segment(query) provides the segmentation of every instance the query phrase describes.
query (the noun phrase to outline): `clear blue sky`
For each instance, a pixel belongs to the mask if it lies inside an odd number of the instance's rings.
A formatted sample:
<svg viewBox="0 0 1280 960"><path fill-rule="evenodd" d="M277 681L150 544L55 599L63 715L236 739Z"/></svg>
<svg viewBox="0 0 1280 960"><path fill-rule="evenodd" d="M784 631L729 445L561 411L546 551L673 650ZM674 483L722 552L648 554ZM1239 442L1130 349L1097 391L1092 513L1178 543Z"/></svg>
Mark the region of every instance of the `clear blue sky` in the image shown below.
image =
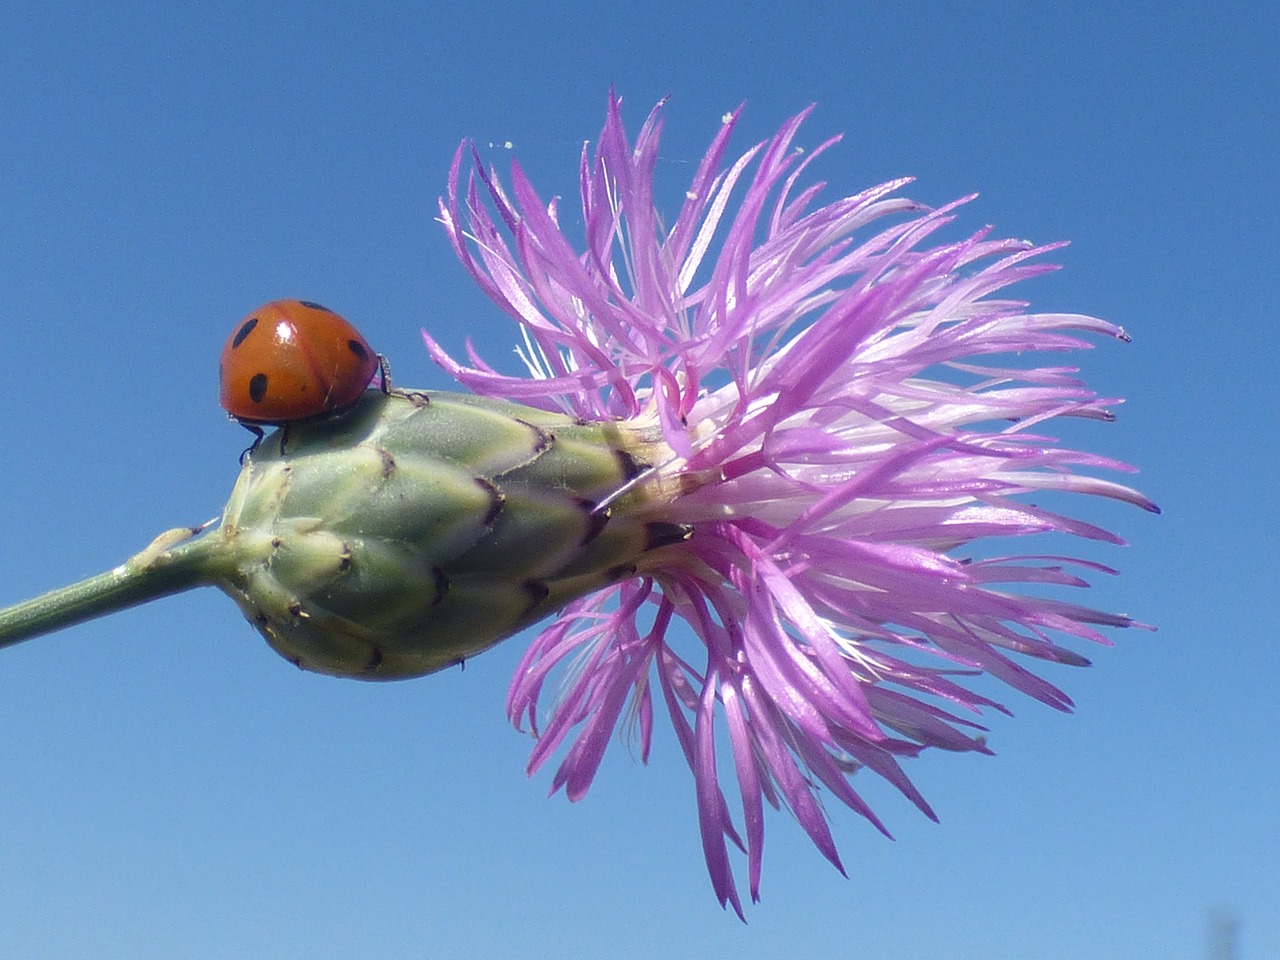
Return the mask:
<svg viewBox="0 0 1280 960"><path fill-rule="evenodd" d="M1062 272L1021 288L1038 308L1087 311L1124 324L1135 340L1078 356L1097 390L1129 397L1116 425L1084 424L1070 439L1141 465L1138 484L1166 509L1161 519L1112 505L1084 505L1088 518L1118 528L1134 545L1097 554L1125 571L1091 599L1160 626L1159 633L1126 632L1086 670L1050 672L1079 703L1071 717L1009 694L1016 717L993 719L993 757L929 755L910 770L943 819L932 825L886 787L867 787L895 842L839 810L835 830L851 879L832 872L784 814L771 817L763 902L744 925L715 907L699 851L691 779L669 735L648 769L615 748L588 799L573 806L522 772L529 743L506 725L502 705L519 638L454 673L379 687L303 675L272 654L220 593L195 592L0 653L0 957L580 957L1202 959L1210 910L1222 905L1243 919L1241 960L1280 956L1280 644L1277 637L1277 183L1280 22L1272 4L982 5L843 3L748 6L694 1L655 4L217 4L79 3L11 6L0 39L0 601L9 602L114 565L164 528L214 516L229 491L246 438L216 407L216 355L232 323L260 301L298 295L340 308L387 354L401 383L444 388L418 337L423 325L454 350L472 333L488 356L501 356L516 336L454 262L433 213L457 141L511 142L543 193L573 196L579 145L599 131L609 85L622 92L633 127L657 98L671 93L663 176L677 185L730 108L745 100L742 149L815 100L806 143L843 130L847 139L820 167L834 196L904 173L919 177L910 194L933 204L979 189L963 223L1039 240L1070 239Z"/></svg>

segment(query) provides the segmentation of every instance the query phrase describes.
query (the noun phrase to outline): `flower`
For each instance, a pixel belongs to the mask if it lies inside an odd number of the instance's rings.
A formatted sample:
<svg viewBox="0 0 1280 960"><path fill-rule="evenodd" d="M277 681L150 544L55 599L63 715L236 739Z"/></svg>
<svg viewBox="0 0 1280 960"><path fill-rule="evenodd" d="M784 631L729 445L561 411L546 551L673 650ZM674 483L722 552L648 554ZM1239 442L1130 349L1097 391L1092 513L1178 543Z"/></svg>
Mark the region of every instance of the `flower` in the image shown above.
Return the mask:
<svg viewBox="0 0 1280 960"><path fill-rule="evenodd" d="M1039 258L1059 246L993 238L986 228L956 242L928 243L971 196L934 210L896 195L904 178L822 205L800 176L838 137L805 154L794 143L807 109L733 162L725 160L737 114L726 116L668 229L653 200L664 104L654 107L632 145L613 95L598 146L583 150L579 178L586 247L577 249L561 227L558 203L543 201L515 162L508 188L477 156L463 187L464 143L454 160L440 217L458 258L489 297L521 326L529 376L504 376L474 354L461 364L424 332L432 358L474 392L592 421L619 421L658 433L671 453L636 479L677 491L662 517L691 531L687 539L652 553L631 576L569 604L528 647L509 688L508 716L536 736L529 773L560 756L552 787L576 801L587 793L615 729L627 723L647 759L659 698L695 778L702 846L716 897L744 914L727 843L745 851L750 896L759 899L765 804L787 806L821 852L843 872L820 795L827 792L888 833L849 780L862 767L882 776L933 818L899 763L928 747L989 753L977 715L1005 707L970 688L968 678L984 672L1057 709L1071 708L1067 695L1023 666L1023 658L1084 665L1062 638L1107 642L1099 628L1132 626L1130 619L1019 589L1088 585L1081 575L1114 571L1081 558L995 554L988 540L1054 532L1119 544L1112 532L1020 500L1023 494L1062 490L1113 498L1156 512L1155 504L1127 486L1076 471L1131 469L1108 458L1064 448L1038 430L1053 417L1112 419L1108 406L1063 366L1014 367L1009 355L1088 347L1082 333L1128 340L1121 328L1090 316L1026 313L1026 303L997 296L1008 285L1055 269Z"/></svg>

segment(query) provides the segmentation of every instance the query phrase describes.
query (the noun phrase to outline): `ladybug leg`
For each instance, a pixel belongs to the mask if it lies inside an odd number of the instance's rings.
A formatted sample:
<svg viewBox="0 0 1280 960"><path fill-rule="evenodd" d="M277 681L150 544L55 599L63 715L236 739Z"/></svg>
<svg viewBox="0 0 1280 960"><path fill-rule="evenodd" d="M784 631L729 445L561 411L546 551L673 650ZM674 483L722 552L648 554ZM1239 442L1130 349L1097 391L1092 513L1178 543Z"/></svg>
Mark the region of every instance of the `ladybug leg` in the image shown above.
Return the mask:
<svg viewBox="0 0 1280 960"><path fill-rule="evenodd" d="M243 465L248 458L258 447L264 438L264 432L261 427L241 421L237 421L246 429L255 435L255 438L249 447L242 452L239 458L240 465Z"/></svg>
<svg viewBox="0 0 1280 960"><path fill-rule="evenodd" d="M379 383L381 392L385 395L389 394L391 390L391 377L389 363L386 357L381 354L377 354L379 374Z"/></svg>

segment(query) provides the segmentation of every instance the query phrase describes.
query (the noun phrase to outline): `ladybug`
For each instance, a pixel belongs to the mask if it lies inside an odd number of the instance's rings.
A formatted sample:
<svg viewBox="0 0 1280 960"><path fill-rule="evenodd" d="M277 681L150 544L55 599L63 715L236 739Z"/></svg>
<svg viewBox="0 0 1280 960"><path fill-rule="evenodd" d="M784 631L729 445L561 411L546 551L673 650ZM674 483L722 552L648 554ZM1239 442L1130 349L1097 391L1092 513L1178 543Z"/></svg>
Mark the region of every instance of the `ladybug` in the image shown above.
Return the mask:
<svg viewBox="0 0 1280 960"><path fill-rule="evenodd" d="M298 300L277 300L258 308L239 323L223 347L219 365L221 406L233 417L261 438L263 425L277 425L310 419L340 411L356 403L379 370L383 392L389 389L385 359L375 353L360 333L340 315L317 303Z"/></svg>

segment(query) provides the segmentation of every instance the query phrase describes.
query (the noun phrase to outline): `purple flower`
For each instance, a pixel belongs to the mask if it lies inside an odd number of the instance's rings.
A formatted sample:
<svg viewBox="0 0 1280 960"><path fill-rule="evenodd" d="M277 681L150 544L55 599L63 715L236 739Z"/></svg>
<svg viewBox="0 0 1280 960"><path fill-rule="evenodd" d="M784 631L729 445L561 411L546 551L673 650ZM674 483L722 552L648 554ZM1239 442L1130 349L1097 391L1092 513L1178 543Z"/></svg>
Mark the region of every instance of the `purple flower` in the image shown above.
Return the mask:
<svg viewBox="0 0 1280 960"><path fill-rule="evenodd" d="M472 354L464 366L426 336L434 359L472 391L593 420L625 420L658 430L674 455L641 478L679 492L662 517L693 529L687 541L661 550L631 578L571 604L531 643L509 688L508 715L537 736L529 772L561 755L552 786L575 800L586 794L616 727L627 723L647 759L658 699L665 708L694 776L703 849L716 896L743 915L726 841L746 851L750 897L759 899L765 804L787 806L826 858L843 871L819 794L827 792L888 833L849 782L863 766L882 776L933 817L899 763L928 747L988 753L978 714L1006 708L969 688L968 678L985 672L1060 710L1071 706L1068 696L1024 667L1025 657L1076 665L1088 663L1061 640L1107 641L1099 627L1130 627L1132 620L1019 589L1086 585L1083 574L1114 572L1094 562L1057 556L997 555L985 540L1053 532L1119 544L1113 533L1021 500L1039 491L1070 491L1120 499L1155 512L1156 506L1130 487L1075 471L1131 469L1110 459L1060 447L1041 430L1053 417L1113 418L1068 366L1011 367L1012 355L1089 347L1081 333L1127 339L1119 327L1084 315L1026 313L1024 302L998 297L1005 286L1055 269L1038 258L1055 247L992 238L986 229L958 242L928 244L969 197L935 210L895 195L904 178L820 206L820 184L800 185L807 165L839 138L803 154L793 143L807 110L726 167L734 115L725 118L669 228L653 204L663 105L655 108L631 145L613 96L599 144L581 157L580 182L585 248L579 251L560 227L557 204L541 199L516 163L508 187L477 161L462 190L463 148L455 159L440 216L458 256L486 293L522 327L528 378L502 375Z"/></svg>

